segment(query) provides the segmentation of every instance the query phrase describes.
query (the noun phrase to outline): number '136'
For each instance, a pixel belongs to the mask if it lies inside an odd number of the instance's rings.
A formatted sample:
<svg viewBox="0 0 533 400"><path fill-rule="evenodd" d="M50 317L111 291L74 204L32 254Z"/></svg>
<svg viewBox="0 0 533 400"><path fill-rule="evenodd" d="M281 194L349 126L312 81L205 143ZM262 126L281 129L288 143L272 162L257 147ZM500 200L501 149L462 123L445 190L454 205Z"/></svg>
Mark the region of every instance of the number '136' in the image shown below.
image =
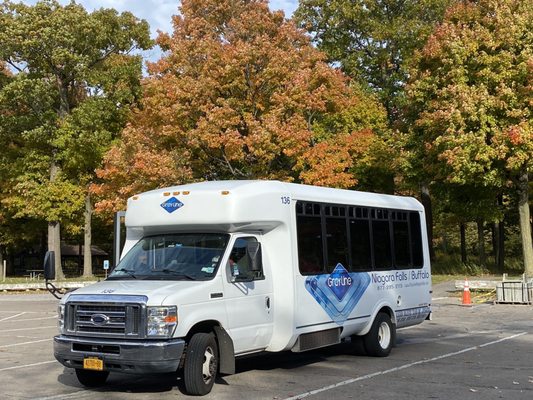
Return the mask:
<svg viewBox="0 0 533 400"><path fill-rule="evenodd" d="M286 196L282 196L281 199L281 203L285 205L289 205L291 201L290 197Z"/></svg>

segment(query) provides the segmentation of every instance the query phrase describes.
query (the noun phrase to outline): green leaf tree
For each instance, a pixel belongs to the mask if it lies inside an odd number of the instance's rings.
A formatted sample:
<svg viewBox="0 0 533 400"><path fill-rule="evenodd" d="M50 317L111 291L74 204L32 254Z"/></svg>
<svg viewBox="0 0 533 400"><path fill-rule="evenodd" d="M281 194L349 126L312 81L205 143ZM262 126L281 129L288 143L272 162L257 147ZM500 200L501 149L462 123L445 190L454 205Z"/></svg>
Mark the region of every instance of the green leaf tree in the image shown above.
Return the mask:
<svg viewBox="0 0 533 400"><path fill-rule="evenodd" d="M94 177L94 171L100 164L102 155L124 123L130 106L134 104L140 93L141 56L130 54L136 49L146 49L151 46L148 25L128 12L118 14L114 9L100 9L90 13L73 1L64 7L54 0L43 0L32 6L4 1L0 6L0 58L16 72L13 81L1 89L0 102L4 115L2 132L13 151L10 192L3 200L3 204L11 209L15 217L27 217L48 221L48 247L56 253L56 276L62 277L60 246L60 223L73 219L76 213L85 208L85 256L84 275L91 275L91 220L92 208L88 189Z"/></svg>
<svg viewBox="0 0 533 400"><path fill-rule="evenodd" d="M338 62L347 74L376 92L387 111L391 122L396 122L399 117L400 103L403 96L403 88L408 76L408 66L415 50L421 48L437 23L441 20L445 9L450 0L320 0L301 0L299 7L295 13L295 18L299 24L311 33L319 48L326 53L330 62Z"/></svg>
<svg viewBox="0 0 533 400"><path fill-rule="evenodd" d="M533 254L528 189L528 178L533 166L532 104L533 60L533 8L530 3L517 0L482 0L474 2L466 1L457 3L447 11L444 21L434 32L417 58L408 89L408 97L417 118L412 131L412 148L424 149L415 156L425 164L424 172L437 182L459 185L491 187L516 195L519 199L518 204L525 269L527 275L533 277Z"/></svg>

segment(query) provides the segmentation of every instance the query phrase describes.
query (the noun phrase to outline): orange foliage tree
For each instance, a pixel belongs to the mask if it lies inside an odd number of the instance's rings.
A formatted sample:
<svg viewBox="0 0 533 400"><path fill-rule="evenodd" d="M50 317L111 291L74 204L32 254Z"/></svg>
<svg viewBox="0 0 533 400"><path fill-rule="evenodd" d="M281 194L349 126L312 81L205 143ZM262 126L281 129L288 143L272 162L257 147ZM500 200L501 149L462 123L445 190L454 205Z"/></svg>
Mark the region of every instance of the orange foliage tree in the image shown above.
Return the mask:
<svg viewBox="0 0 533 400"><path fill-rule="evenodd" d="M159 33L158 43L165 52L159 61L149 65L149 74L144 83L144 99L117 143L107 154L104 168L98 172L102 182L94 187L94 192L102 198L97 207L101 210L113 210L122 207L126 197L143 190L190 181L222 179L276 179L349 188L358 183L353 168L377 140L372 128L384 126L385 114L375 99L358 88L351 87L346 77L340 71L326 64L324 54L311 45L309 37L280 12L270 12L266 0L183 0L180 15L173 17L173 35ZM361 111L361 104L371 104L378 116ZM331 122L350 120L349 126Z"/></svg>

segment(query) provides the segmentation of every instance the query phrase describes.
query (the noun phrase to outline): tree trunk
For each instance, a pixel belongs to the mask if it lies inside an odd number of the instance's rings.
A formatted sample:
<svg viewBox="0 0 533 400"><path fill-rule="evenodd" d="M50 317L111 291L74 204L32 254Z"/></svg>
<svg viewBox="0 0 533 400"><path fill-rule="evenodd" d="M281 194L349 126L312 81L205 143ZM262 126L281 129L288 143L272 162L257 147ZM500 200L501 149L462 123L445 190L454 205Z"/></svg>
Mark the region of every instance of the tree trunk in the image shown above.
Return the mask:
<svg viewBox="0 0 533 400"><path fill-rule="evenodd" d="M7 271L6 276L15 274L15 260L13 252L7 252L6 255L7 261L6 265Z"/></svg>
<svg viewBox="0 0 533 400"><path fill-rule="evenodd" d="M56 279L64 279L64 275L61 263L61 244L60 225L59 221L48 222L48 251L55 251L55 263ZM59 105L58 116L63 119L67 116L70 110L68 99L68 83L63 81L62 78L56 75L57 82L59 93ZM50 182L54 182L56 180L60 170L59 166L53 158L50 167ZM52 157L54 157L56 151L52 150Z"/></svg>
<svg viewBox="0 0 533 400"><path fill-rule="evenodd" d="M499 222L497 227L498 231L498 248L497 267L499 272L503 274L504 272L505 250L505 224L504 220L503 220Z"/></svg>
<svg viewBox="0 0 533 400"><path fill-rule="evenodd" d="M92 268L92 254L91 250L92 242L92 224L91 226L93 208L92 208L90 194L87 194L85 200L85 208L84 215L85 219L84 232L84 241L83 274L84 277L93 277Z"/></svg>
<svg viewBox="0 0 533 400"><path fill-rule="evenodd" d="M68 81L64 80L62 76L56 75L58 91L59 93L59 107L58 114L61 119L65 118L70 112L70 106L68 97L69 85Z"/></svg>
<svg viewBox="0 0 533 400"><path fill-rule="evenodd" d="M519 186L518 190L519 194L519 200L518 204L520 221L520 230L522 243L525 273L528 278L533 278L533 243L531 233L531 225L529 204L528 181L528 174L527 170L524 170L519 179Z"/></svg>
<svg viewBox="0 0 533 400"><path fill-rule="evenodd" d="M498 272L503 274L504 270L504 225L503 220L497 223L493 223L492 228L492 241L495 263Z"/></svg>
<svg viewBox="0 0 533 400"><path fill-rule="evenodd" d="M466 227L464 222L460 222L460 236L461 256L461 260L463 264L467 264L466 240Z"/></svg>
<svg viewBox="0 0 533 400"><path fill-rule="evenodd" d="M80 272L83 273L83 245L80 243L78 243L78 259L77 263L78 271L82 271Z"/></svg>
<svg viewBox="0 0 533 400"><path fill-rule="evenodd" d="M482 220L477 220L478 240L479 262L480 266L484 267L486 263L485 249L484 236L484 224Z"/></svg>
<svg viewBox="0 0 533 400"><path fill-rule="evenodd" d="M61 263L61 258L60 235L60 224L57 222L48 222L48 251L55 251L55 271L56 279L64 279L64 275Z"/></svg>
<svg viewBox="0 0 533 400"><path fill-rule="evenodd" d="M48 223L48 251L55 251L55 263L56 279L64 279L64 275L61 263L60 227L60 223L57 221L53 221ZM57 164L53 161L50 167L50 182L54 182L59 172L59 168Z"/></svg>
<svg viewBox="0 0 533 400"><path fill-rule="evenodd" d="M7 264L5 268L6 270L5 273L4 271L4 267L3 263L4 259L3 254L3 248L4 247L0 246L0 279L3 278L3 277L4 272L6 276L7 276Z"/></svg>
<svg viewBox="0 0 533 400"><path fill-rule="evenodd" d="M425 210L426 222L427 233L428 239L428 245L430 256L430 260L433 261L435 260L435 251L433 247L433 226L432 205L429 188L425 183L421 187L421 201L423 205Z"/></svg>
<svg viewBox="0 0 533 400"><path fill-rule="evenodd" d="M498 237L497 224L494 222L490 224L491 230L491 236L492 252L494 257L494 261L496 265L497 264L498 252L498 240L497 235Z"/></svg>

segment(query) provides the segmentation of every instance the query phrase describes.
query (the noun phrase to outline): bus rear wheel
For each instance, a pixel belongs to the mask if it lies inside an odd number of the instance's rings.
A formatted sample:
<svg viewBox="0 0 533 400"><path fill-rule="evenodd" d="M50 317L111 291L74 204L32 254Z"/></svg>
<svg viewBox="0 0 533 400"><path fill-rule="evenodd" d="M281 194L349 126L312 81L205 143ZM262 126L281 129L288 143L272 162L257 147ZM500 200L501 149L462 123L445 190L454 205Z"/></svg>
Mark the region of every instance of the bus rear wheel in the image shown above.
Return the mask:
<svg viewBox="0 0 533 400"><path fill-rule="evenodd" d="M394 344L395 334L395 329L390 317L388 314L381 312L376 317L369 332L364 336L363 340L365 349L368 355L376 357L385 357L389 355Z"/></svg>

